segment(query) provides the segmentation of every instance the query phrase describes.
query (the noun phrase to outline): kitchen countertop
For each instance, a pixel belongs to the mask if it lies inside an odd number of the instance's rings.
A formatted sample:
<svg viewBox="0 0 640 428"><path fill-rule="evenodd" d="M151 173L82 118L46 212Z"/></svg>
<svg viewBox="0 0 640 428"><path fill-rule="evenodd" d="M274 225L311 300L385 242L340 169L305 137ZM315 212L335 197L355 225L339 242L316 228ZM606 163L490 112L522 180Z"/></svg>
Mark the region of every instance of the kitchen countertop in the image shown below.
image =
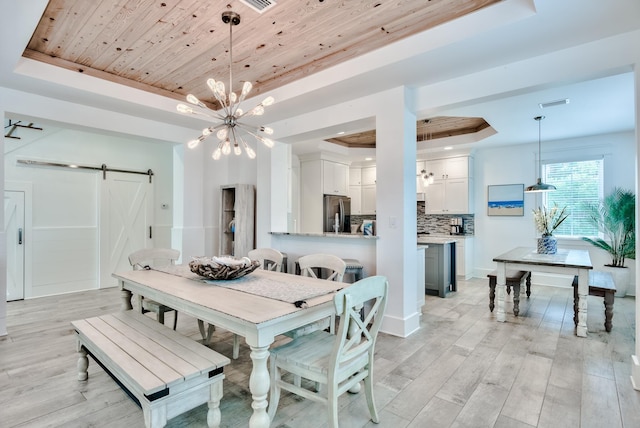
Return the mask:
<svg viewBox="0 0 640 428"><path fill-rule="evenodd" d="M377 236L365 235L361 233L352 234L350 233L335 233L331 232L323 233L304 233L300 232L296 233L292 232L269 232L273 235L294 236L315 237L326 238L337 238L360 239L377 239Z"/></svg>
<svg viewBox="0 0 640 428"><path fill-rule="evenodd" d="M417 244L425 244L442 245L454 243L456 242L455 238L451 237L434 235L432 236L421 236L417 238Z"/></svg>

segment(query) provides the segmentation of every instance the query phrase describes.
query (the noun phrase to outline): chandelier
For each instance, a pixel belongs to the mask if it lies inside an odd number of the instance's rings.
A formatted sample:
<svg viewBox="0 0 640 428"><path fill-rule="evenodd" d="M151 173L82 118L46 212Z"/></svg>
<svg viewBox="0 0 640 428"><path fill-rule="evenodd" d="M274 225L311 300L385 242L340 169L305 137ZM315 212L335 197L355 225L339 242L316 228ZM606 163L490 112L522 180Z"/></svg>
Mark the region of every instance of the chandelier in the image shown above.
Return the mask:
<svg viewBox="0 0 640 428"><path fill-rule="evenodd" d="M206 81L207 85L214 95L216 99L222 107L220 111L215 111L209 108L195 96L191 94L187 95L187 102L198 107L197 109L185 104L178 104L177 109L180 113L206 116L219 121L204 129L199 137L188 142L187 146L191 149L195 148L204 140L214 133L220 142L212 155L213 160L218 160L222 154L229 155L232 151L236 155L241 155L243 148L250 160L256 158L256 153L241 136L241 132L250 135L270 148L275 144L271 139L259 134L272 135L274 130L264 126L254 127L241 122L242 118L264 115L265 107L274 103L274 98L270 96L266 98L252 109L246 112L241 109L240 105L252 89L252 85L249 81L244 82L239 98L233 90L232 69L232 28L240 23L240 15L232 11L224 11L222 15L222 20L225 24L229 24L229 86L227 95L224 82L210 78Z"/></svg>

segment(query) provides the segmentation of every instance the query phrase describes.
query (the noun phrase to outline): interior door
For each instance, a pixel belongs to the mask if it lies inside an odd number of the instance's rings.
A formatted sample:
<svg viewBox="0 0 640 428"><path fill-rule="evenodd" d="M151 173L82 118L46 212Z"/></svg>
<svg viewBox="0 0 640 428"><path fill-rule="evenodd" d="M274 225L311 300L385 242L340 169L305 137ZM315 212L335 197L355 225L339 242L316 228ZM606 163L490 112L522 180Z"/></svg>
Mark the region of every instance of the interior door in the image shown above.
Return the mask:
<svg viewBox="0 0 640 428"><path fill-rule="evenodd" d="M145 175L108 172L106 180L102 181L101 189L100 249L100 288L116 286L118 282L110 276L113 272L131 269L128 259L130 253L139 249L153 247L153 237L152 233L153 217L153 183L149 183L149 177Z"/></svg>
<svg viewBox="0 0 640 428"><path fill-rule="evenodd" d="M4 210L6 241L6 267L7 301L18 300L24 299L24 260L25 256L24 245L25 240L24 237L25 221L24 208L24 191L4 191Z"/></svg>

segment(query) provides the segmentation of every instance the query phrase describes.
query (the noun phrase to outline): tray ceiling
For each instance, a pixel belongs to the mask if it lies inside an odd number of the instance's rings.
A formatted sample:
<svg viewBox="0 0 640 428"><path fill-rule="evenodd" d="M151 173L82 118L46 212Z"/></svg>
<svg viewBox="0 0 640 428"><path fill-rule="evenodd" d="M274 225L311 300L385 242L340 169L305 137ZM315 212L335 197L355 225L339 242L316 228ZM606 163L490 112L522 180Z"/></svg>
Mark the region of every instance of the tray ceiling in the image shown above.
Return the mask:
<svg viewBox="0 0 640 428"><path fill-rule="evenodd" d="M240 1L218 2L207 0L107 0L97 1L75 0L51 0L22 56L150 92L182 100L188 92L213 105L213 98L205 84L206 79L212 77L229 83L229 26L221 21L222 11L233 10L241 15L241 23L233 28L233 82L236 93L244 80L254 83L254 94L263 93L394 42L481 9L502 0L376 0L325 1L321 0L281 0L261 15Z"/></svg>
<svg viewBox="0 0 640 428"><path fill-rule="evenodd" d="M476 133L490 126L483 118L477 117L447 117L446 116L420 120L416 122L417 138L418 142ZM343 146L351 148L375 148L376 136L375 130L362 132L328 139L326 141Z"/></svg>

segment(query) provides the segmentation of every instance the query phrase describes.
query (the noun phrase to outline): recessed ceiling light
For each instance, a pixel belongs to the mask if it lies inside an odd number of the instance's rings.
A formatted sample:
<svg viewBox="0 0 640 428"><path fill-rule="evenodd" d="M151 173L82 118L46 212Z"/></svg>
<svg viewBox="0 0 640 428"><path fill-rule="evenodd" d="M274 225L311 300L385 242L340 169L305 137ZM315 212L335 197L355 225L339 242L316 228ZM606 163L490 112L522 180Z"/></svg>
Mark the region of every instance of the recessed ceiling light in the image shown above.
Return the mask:
<svg viewBox="0 0 640 428"><path fill-rule="evenodd" d="M374 159L371 157L367 157L366 156L365 161L370 161Z"/></svg>
<svg viewBox="0 0 640 428"><path fill-rule="evenodd" d="M570 100L571 99L566 98L562 99L543 103L539 103L539 107L542 109L555 106L569 104Z"/></svg>
<svg viewBox="0 0 640 428"><path fill-rule="evenodd" d="M454 148L451 146L446 146L442 149L445 150L451 150Z"/></svg>
<svg viewBox="0 0 640 428"><path fill-rule="evenodd" d="M342 135L346 133L343 131L341 131L336 134L338 135Z"/></svg>

